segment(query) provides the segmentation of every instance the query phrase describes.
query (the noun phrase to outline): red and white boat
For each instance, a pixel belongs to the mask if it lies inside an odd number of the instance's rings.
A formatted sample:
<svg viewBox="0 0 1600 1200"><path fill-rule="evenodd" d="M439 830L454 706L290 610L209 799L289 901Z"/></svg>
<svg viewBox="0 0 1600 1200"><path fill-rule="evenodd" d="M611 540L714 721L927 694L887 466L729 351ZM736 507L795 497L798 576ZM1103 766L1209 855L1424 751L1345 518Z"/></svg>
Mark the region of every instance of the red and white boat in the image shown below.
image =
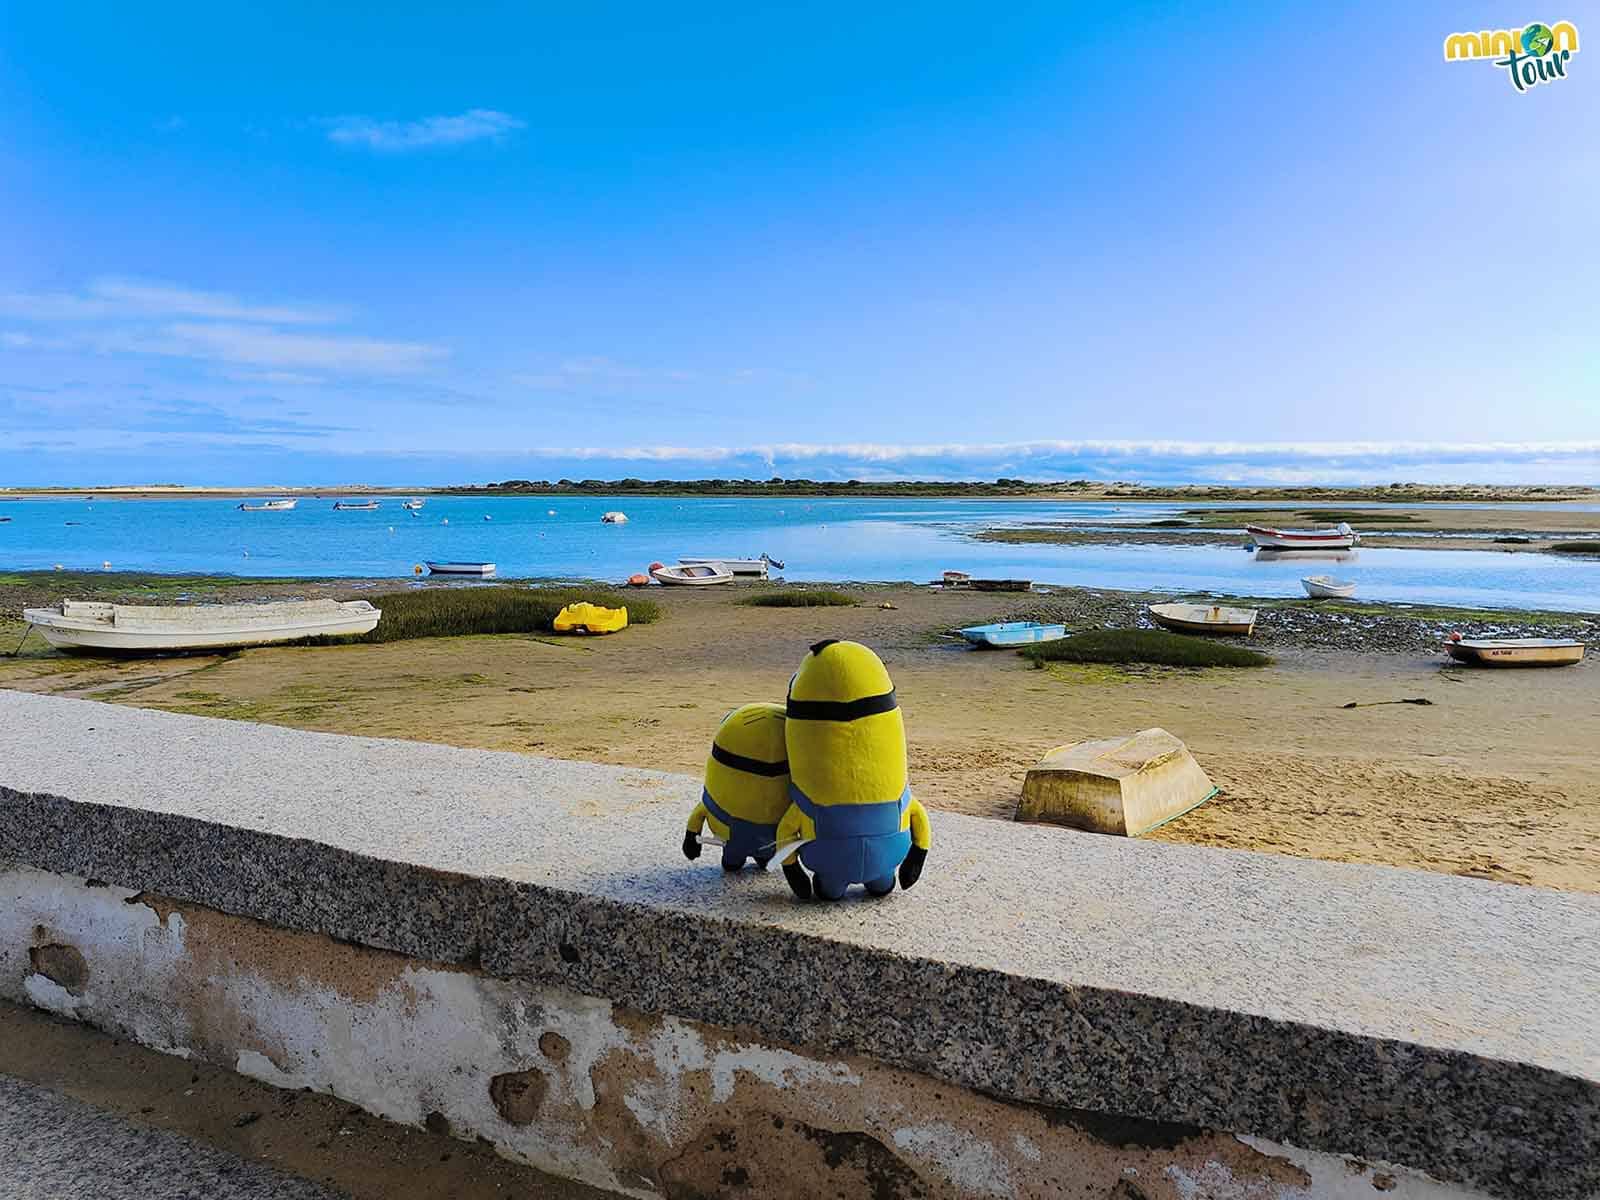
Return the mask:
<svg viewBox="0 0 1600 1200"><path fill-rule="evenodd" d="M1334 528L1287 530L1251 525L1245 527L1255 546L1264 549L1287 550L1348 550L1359 544L1360 536L1347 524L1342 522Z"/></svg>

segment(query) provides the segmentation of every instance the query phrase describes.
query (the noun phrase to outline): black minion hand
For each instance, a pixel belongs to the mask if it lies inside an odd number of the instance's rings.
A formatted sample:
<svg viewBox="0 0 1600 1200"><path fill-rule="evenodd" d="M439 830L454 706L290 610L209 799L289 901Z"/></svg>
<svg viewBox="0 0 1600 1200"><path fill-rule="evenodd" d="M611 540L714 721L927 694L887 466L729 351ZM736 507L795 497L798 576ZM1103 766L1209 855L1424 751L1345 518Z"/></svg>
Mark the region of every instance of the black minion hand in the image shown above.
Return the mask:
<svg viewBox="0 0 1600 1200"><path fill-rule="evenodd" d="M687 859L692 860L696 859L700 856L702 848L696 833L688 830L685 834L682 846L683 853Z"/></svg>
<svg viewBox="0 0 1600 1200"><path fill-rule="evenodd" d="M909 889L919 880L927 855L927 850L913 845L900 866L898 876L901 888Z"/></svg>
<svg viewBox="0 0 1600 1200"><path fill-rule="evenodd" d="M783 872L793 892L798 899L809 900L813 898L813 890L810 878L800 863L796 862L783 866Z"/></svg>

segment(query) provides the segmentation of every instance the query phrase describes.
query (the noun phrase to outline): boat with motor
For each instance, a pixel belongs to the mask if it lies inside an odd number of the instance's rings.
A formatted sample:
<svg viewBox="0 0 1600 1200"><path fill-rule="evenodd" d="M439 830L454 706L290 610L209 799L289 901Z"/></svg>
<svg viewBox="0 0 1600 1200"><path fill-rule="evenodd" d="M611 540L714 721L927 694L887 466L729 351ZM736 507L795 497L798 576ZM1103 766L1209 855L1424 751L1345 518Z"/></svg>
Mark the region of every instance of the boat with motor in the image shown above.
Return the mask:
<svg viewBox="0 0 1600 1200"><path fill-rule="evenodd" d="M1359 544L1360 536L1346 523L1342 522L1337 526L1329 528L1290 530L1246 524L1245 529L1256 547L1277 550L1348 550Z"/></svg>
<svg viewBox="0 0 1600 1200"><path fill-rule="evenodd" d="M431 574L487 577L494 574L497 566L492 562L469 562L459 561L443 562L425 561L425 565Z"/></svg>
<svg viewBox="0 0 1600 1200"><path fill-rule="evenodd" d="M623 524L628 523L628 518L625 513L618 511L609 511L602 514L601 522L608 524Z"/></svg>
<svg viewBox="0 0 1600 1200"><path fill-rule="evenodd" d="M402 509L415 512L421 510L425 503L423 499L417 498L411 498L402 502Z"/></svg>
<svg viewBox="0 0 1600 1200"><path fill-rule="evenodd" d="M383 612L366 601L311 600L245 604L206 604L167 606L137 606L66 599L53 608L23 610L24 621L58 648L74 651L136 653L178 652L259 646L324 636L356 636L376 628Z"/></svg>
<svg viewBox="0 0 1600 1200"><path fill-rule="evenodd" d="M1308 597L1315 599L1346 598L1353 596L1357 586L1354 580L1340 580L1328 575L1314 575L1301 578L1301 584Z"/></svg>
<svg viewBox="0 0 1600 1200"><path fill-rule="evenodd" d="M1157 625L1176 632L1212 635L1247 636L1252 634L1258 610L1188 603L1167 603L1148 606L1148 612Z"/></svg>
<svg viewBox="0 0 1600 1200"><path fill-rule="evenodd" d="M1454 660L1467 664L1498 667L1552 667L1573 665L1582 661L1587 644L1577 639L1518 638L1467 639L1457 633L1444 643L1445 652Z"/></svg>
<svg viewBox="0 0 1600 1200"><path fill-rule="evenodd" d="M723 584L733 581L735 575L723 566L706 564L667 566L658 562L651 564L649 574L658 582L665 585L704 586Z"/></svg>
<svg viewBox="0 0 1600 1200"><path fill-rule="evenodd" d="M1017 621L996 623L962 628L957 631L965 640L976 646L1001 647L1013 647L1062 640L1066 635L1065 624L1057 624Z"/></svg>
<svg viewBox="0 0 1600 1200"><path fill-rule="evenodd" d="M764 554L757 558L699 557L680 557L678 561L681 566L704 565L724 567L735 575L766 579L770 568L775 568L780 571L784 569L785 563Z"/></svg>
<svg viewBox="0 0 1600 1200"><path fill-rule="evenodd" d="M361 502L338 500L333 505L333 510L338 511L375 511L380 507L379 502L374 499Z"/></svg>
<svg viewBox="0 0 1600 1200"><path fill-rule="evenodd" d="M298 498L279 498L268 500L260 504L251 504L247 502L242 502L236 507L243 511L286 511L293 510L298 502Z"/></svg>

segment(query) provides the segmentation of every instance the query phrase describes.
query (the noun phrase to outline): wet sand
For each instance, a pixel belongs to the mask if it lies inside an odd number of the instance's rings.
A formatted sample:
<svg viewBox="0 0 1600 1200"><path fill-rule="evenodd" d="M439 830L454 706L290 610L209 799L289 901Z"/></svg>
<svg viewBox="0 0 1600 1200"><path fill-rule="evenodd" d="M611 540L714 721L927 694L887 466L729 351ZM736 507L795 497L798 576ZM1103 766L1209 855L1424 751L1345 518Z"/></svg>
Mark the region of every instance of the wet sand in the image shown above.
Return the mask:
<svg viewBox="0 0 1600 1200"><path fill-rule="evenodd" d="M1600 893L1600 662L1552 671L1490 671L1443 667L1444 657L1426 648L1370 653L1272 645L1278 663L1265 669L1199 671L1150 667L1056 666L1040 671L1010 652L975 652L942 634L956 626L1018 615L1040 599L901 587L856 589L863 602L855 608L769 609L737 605L747 589L651 590L666 611L660 623L593 640L511 635L334 647L261 649L237 655L124 662L44 657L0 661L0 686L337 732L396 737L699 773L716 721L740 702L781 697L807 645L824 637L853 637L877 648L891 669L906 716L913 786L929 807L1010 820L1026 768L1055 744L1160 726L1185 739L1223 794L1153 835L1164 840L1423 869ZM1344 706L1421 697L1432 705Z"/></svg>

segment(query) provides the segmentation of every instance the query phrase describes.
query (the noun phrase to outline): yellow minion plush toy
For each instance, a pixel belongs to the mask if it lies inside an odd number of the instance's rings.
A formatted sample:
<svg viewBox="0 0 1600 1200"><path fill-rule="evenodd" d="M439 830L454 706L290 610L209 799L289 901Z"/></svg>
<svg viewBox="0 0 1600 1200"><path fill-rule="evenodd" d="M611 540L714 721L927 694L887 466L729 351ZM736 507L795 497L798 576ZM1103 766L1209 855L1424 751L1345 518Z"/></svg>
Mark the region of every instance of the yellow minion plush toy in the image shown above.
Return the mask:
<svg viewBox="0 0 1600 1200"><path fill-rule="evenodd" d="M738 871L750 857L764 868L776 849L776 824L789 804L784 705L772 703L751 703L734 710L718 726L706 767L702 798L689 817L682 848L687 859L697 859L701 852L700 835L704 827L723 842L723 868Z"/></svg>
<svg viewBox="0 0 1600 1200"><path fill-rule="evenodd" d="M826 640L812 646L791 682L786 707L786 738L790 775L788 793L792 802L779 824L778 843L805 842L782 865L794 894L807 900L814 892L806 867L814 874L815 894L829 900L841 898L851 883L862 883L873 896L890 893L898 876L902 888L910 888L919 878L932 839L928 815L909 790L904 722L889 675L881 660L866 646L850 641Z"/></svg>

